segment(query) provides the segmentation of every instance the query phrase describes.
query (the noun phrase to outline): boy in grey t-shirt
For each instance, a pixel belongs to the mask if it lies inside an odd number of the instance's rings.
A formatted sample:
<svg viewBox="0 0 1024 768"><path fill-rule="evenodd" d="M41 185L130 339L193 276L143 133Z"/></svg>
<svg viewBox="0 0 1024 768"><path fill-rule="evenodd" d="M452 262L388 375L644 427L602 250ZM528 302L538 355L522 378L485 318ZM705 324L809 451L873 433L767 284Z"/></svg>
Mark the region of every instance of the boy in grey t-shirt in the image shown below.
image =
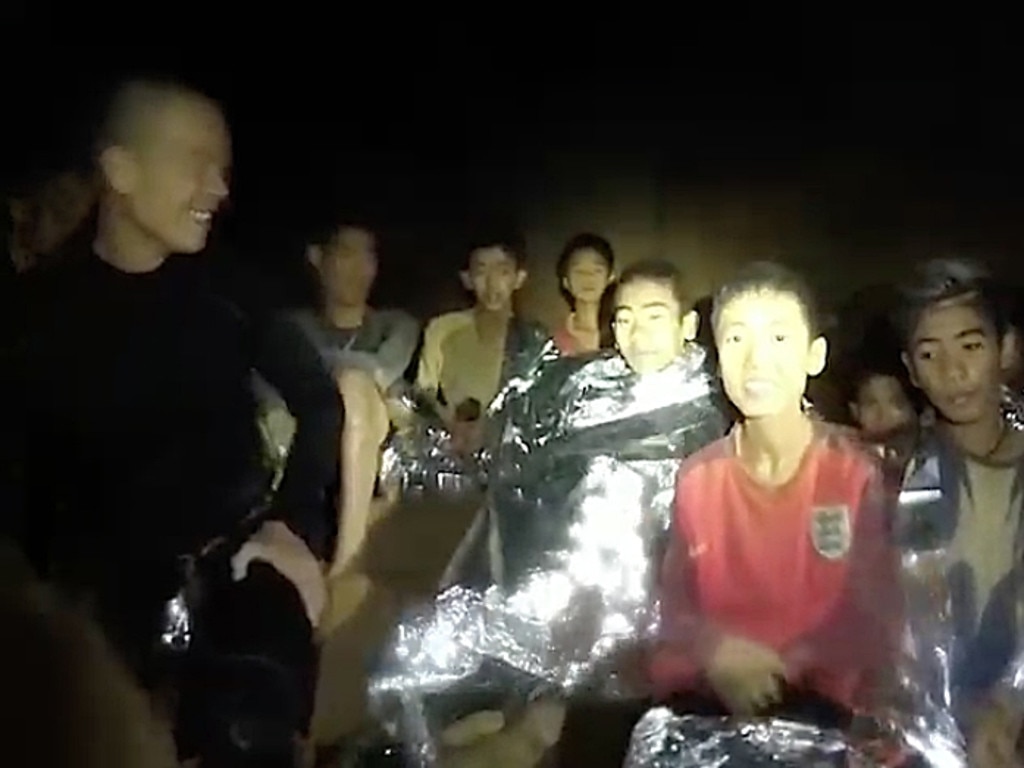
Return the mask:
<svg viewBox="0 0 1024 768"><path fill-rule="evenodd" d="M419 324L410 316L398 310L376 310L367 303L377 272L377 244L375 234L363 224L336 222L322 234L313 237L307 247L307 258L317 275L321 295L318 311L298 312L295 320L319 350L321 358L337 382L346 409L341 438L340 495L338 501L338 535L330 572L333 576L349 569L365 543L381 448L390 427L387 400L410 363L418 342Z"/></svg>

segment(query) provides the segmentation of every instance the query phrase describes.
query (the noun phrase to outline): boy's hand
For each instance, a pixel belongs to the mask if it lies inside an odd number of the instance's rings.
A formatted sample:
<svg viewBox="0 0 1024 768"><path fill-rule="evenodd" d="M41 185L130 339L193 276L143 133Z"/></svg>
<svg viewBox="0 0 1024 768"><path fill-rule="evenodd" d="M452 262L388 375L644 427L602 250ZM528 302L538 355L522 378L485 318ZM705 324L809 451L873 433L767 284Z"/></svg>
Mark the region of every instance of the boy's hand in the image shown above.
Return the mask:
<svg viewBox="0 0 1024 768"><path fill-rule="evenodd" d="M785 675L785 665L780 656L772 649L757 643L734 636L726 636L720 641L709 662L706 673L708 681L724 705L734 714L748 715L764 709L779 700L781 694L780 681Z"/></svg>
<svg viewBox="0 0 1024 768"><path fill-rule="evenodd" d="M982 706L975 717L969 740L969 765L973 768L1016 768L1022 764L1016 754L1016 746L1021 730L1024 714L1008 702L995 698Z"/></svg>
<svg viewBox="0 0 1024 768"><path fill-rule="evenodd" d="M452 436L452 446L457 455L467 458L471 457L483 446L483 420L474 421L454 421L450 429Z"/></svg>

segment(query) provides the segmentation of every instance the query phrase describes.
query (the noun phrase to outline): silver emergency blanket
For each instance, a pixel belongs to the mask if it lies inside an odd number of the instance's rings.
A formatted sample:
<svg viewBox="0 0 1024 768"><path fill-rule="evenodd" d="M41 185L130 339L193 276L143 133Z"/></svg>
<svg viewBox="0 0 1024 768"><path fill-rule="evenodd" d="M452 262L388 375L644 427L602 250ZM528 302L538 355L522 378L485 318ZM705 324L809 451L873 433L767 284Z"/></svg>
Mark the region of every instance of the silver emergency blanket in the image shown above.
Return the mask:
<svg viewBox="0 0 1024 768"><path fill-rule="evenodd" d="M163 648L173 652L183 652L191 646L192 638L192 614L183 589L181 590L165 603L161 628L160 643Z"/></svg>
<svg viewBox="0 0 1024 768"><path fill-rule="evenodd" d="M487 453L482 450L476 455L468 457L460 456L454 449L452 436L440 416L427 401L410 391L404 391L395 396L406 417L389 438L382 454L380 477L381 486L394 490L400 495L424 493L457 494L482 487L486 477Z"/></svg>
<svg viewBox="0 0 1024 768"><path fill-rule="evenodd" d="M448 495L477 491L486 484L492 449L504 423L503 408L510 398L500 393L480 416L484 422L485 435L482 448L471 456L460 456L455 450L452 436L441 416L429 400L409 387L393 390L392 397L397 408L404 411L402 422L388 439L383 452L380 476L382 486L391 489L399 495L433 493ZM502 392L514 392L531 379L532 373L558 357L558 350L545 332L533 324L517 321L510 328L502 374L505 385Z"/></svg>
<svg viewBox="0 0 1024 768"><path fill-rule="evenodd" d="M999 685L1000 692L1022 711L1024 711L1024 647L1022 647L1008 666L1001 679ZM1004 388L1002 401L1004 417L1011 426L1018 430L1024 429L1024 393L1014 392L1008 388ZM1024 606L1021 606L1021 612L1024 613Z"/></svg>
<svg viewBox="0 0 1024 768"><path fill-rule="evenodd" d="M1020 711L1024 711L1024 649L1012 661L1004 674L999 686L1002 692Z"/></svg>
<svg viewBox="0 0 1024 768"><path fill-rule="evenodd" d="M1019 430L1024 429L1024 393L1012 391L1009 387L1004 386L1002 396L1002 407L1004 417L1013 428Z"/></svg>
<svg viewBox="0 0 1024 768"><path fill-rule="evenodd" d="M933 765L966 766L966 735L962 728L975 704L971 677L964 677L964 665L999 663L1000 649L978 645L973 622L964 614L963 569L956 567L949 547L954 538L958 516L951 512L959 502L960 488L955 476L962 461L950 446L936 438L924 440L906 468L901 486L896 521L896 534L903 548L903 576L908 618L905 646L909 663L901 672L902 691L913 700L899 722L906 740ZM997 686L1024 705L1024 653L1003 672ZM1008 427L1018 430L1024 428L1024 407L1020 397L1004 389L1002 408ZM1020 617L1024 609L1019 588L1012 621L1021 626ZM1017 635L1011 627L1008 635Z"/></svg>
<svg viewBox="0 0 1024 768"><path fill-rule="evenodd" d="M854 768L882 768L884 763L871 757L856 746L841 732L778 719L748 720L676 715L668 708L656 708L647 712L634 729L624 768Z"/></svg>
<svg viewBox="0 0 1024 768"><path fill-rule="evenodd" d="M498 400L505 418L501 438L493 454L485 506L448 572L447 585L434 602L401 621L370 687L371 703L384 725L403 740L421 766L434 763L436 733L458 718L483 709L502 709L507 702L549 693L608 696L644 693L637 649L653 628L656 612L652 590L667 528L679 460L721 436L726 426L712 377L705 371L703 350L693 346L664 372L638 378L618 356L547 360L528 377L514 378Z"/></svg>

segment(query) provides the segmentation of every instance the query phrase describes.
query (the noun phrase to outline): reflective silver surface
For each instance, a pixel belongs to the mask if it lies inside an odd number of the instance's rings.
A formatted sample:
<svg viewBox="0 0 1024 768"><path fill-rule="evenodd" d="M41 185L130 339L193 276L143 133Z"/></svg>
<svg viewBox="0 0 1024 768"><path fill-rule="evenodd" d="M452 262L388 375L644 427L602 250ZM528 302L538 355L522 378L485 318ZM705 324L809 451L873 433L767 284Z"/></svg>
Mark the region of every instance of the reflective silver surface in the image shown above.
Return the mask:
<svg viewBox="0 0 1024 768"><path fill-rule="evenodd" d="M587 360L548 359L528 376L513 379L496 404L504 420L491 460L485 508L449 571L446 588L435 601L402 620L369 687L372 705L385 725L404 740L422 765L432 764L435 733L456 718L549 691L607 696L643 693L646 687L638 647L651 631L656 611L652 601L655 572L670 516L678 460L723 435L725 426L712 379L704 369L704 351L692 346L671 368L640 379L618 357L602 356Z"/></svg>

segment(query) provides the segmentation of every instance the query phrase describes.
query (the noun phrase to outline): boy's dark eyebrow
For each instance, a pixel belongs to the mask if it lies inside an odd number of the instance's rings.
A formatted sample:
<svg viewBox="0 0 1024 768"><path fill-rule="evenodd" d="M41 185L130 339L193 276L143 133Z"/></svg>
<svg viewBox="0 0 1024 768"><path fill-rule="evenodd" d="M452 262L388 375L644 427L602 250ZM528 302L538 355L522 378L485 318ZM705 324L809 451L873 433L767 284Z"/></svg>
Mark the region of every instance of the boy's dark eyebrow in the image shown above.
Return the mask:
<svg viewBox="0 0 1024 768"><path fill-rule="evenodd" d="M987 336L985 329L979 325L978 327L968 328L957 333L954 338L957 340L962 340L969 337L980 336L984 337ZM927 343L938 343L942 340L934 337L922 337L915 340L915 346Z"/></svg>
<svg viewBox="0 0 1024 768"><path fill-rule="evenodd" d="M663 308L667 309L671 306L666 302L657 301L659 302L653 302L647 303L638 308L642 309L652 309ZM632 310L633 307L622 305L617 305L614 310L616 312L623 310Z"/></svg>

